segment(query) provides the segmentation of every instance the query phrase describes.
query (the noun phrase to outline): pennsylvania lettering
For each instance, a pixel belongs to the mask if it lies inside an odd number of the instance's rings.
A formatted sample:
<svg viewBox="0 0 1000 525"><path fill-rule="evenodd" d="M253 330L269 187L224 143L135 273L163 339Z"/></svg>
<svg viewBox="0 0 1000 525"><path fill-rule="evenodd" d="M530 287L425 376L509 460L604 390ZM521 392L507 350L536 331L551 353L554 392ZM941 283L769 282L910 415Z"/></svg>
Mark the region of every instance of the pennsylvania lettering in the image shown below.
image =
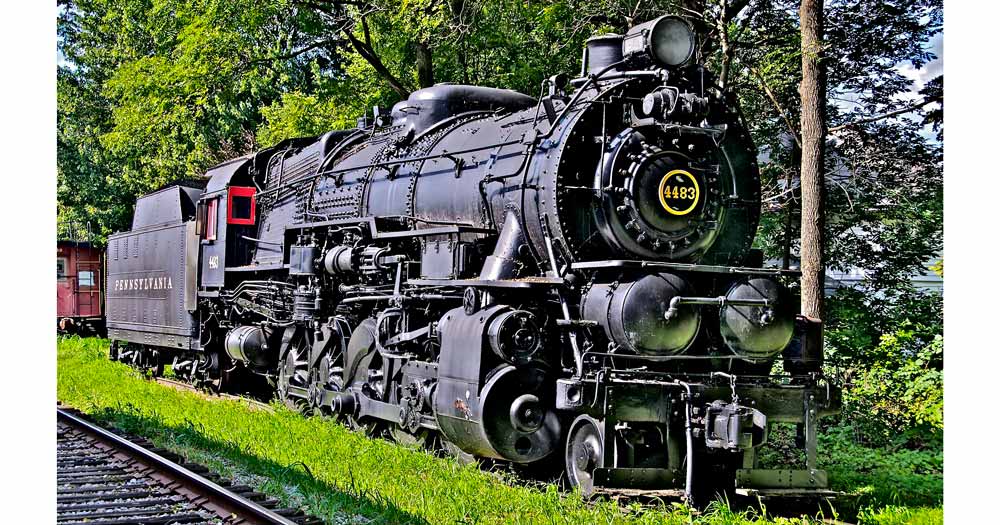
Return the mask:
<svg viewBox="0 0 1000 525"><path fill-rule="evenodd" d="M165 276L163 277L153 277L126 279L115 279L113 285L113 291L133 291L156 290L168 290L173 288L171 277Z"/></svg>

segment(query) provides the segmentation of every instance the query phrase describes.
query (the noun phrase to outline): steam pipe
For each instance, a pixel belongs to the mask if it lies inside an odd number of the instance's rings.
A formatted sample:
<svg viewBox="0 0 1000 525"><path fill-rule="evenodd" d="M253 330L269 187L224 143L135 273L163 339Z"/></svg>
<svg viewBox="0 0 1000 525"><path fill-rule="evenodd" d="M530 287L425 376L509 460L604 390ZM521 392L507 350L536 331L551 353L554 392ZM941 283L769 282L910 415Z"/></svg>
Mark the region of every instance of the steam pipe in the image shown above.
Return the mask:
<svg viewBox="0 0 1000 525"><path fill-rule="evenodd" d="M461 300L463 296L457 295L431 294L419 294L414 296L404 295L397 296L389 295L369 295L348 297L339 301L339 304L350 304L362 302L377 301L386 301L395 299L399 299L406 301L411 299L426 300Z"/></svg>
<svg viewBox="0 0 1000 525"><path fill-rule="evenodd" d="M578 100L586 89L593 83L609 71L625 63L625 59L608 65L595 74L588 77L586 82L575 92L573 97L554 120L547 131L538 138L549 138L561 121Z"/></svg>
<svg viewBox="0 0 1000 525"><path fill-rule="evenodd" d="M497 280L508 279L513 276L513 272L516 264L518 250L525 242L523 229L515 211L509 207L505 215L503 225L493 253L487 257L480 274L480 280Z"/></svg>
<svg viewBox="0 0 1000 525"><path fill-rule="evenodd" d="M664 319L670 321L676 316L681 305L698 305L717 306L721 308L727 305L738 306L758 306L767 307L771 306L771 301L765 298L757 299L730 299L725 296L711 297L675 296L670 300L668 309L664 314Z"/></svg>
<svg viewBox="0 0 1000 525"><path fill-rule="evenodd" d="M685 401L685 426L687 458L685 485L685 498L688 504L692 504L693 498L693 430L691 426L691 420L692 416L691 403L692 396L690 384L680 381L674 381L675 384L684 388L686 392Z"/></svg>

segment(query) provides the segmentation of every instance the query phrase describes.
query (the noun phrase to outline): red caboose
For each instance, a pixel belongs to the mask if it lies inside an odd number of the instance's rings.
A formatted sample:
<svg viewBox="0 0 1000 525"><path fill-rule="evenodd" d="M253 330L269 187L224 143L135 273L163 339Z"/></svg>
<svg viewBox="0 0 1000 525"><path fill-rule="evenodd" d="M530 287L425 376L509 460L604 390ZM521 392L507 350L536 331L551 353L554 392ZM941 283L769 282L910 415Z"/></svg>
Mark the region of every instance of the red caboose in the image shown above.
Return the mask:
<svg viewBox="0 0 1000 525"><path fill-rule="evenodd" d="M104 261L104 251L93 247L92 243L86 241L68 240L57 240L57 328L59 332L103 335L105 329L103 305Z"/></svg>

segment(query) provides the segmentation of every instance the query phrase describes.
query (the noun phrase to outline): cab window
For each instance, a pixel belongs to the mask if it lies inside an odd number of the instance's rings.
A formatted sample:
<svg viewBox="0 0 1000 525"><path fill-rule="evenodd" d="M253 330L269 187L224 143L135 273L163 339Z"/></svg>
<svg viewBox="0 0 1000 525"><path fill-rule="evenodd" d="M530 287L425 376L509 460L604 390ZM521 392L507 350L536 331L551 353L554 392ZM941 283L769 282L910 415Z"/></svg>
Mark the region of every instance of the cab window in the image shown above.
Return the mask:
<svg viewBox="0 0 1000 525"><path fill-rule="evenodd" d="M231 225L253 225L255 222L255 196L256 190L252 187L243 187L233 186L229 188L228 194L227 223Z"/></svg>
<svg viewBox="0 0 1000 525"><path fill-rule="evenodd" d="M198 232L203 239L211 241L217 239L218 208L219 198L215 197L199 204L196 217Z"/></svg>

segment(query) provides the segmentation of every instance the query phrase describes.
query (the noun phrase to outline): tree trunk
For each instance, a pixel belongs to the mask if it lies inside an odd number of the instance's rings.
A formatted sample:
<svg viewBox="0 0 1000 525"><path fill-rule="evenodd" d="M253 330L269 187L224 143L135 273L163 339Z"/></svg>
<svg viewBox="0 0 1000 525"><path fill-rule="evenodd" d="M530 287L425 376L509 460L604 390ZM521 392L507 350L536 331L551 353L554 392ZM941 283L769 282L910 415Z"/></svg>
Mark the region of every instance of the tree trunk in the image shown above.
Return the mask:
<svg viewBox="0 0 1000 525"><path fill-rule="evenodd" d="M718 32L718 39L720 47L721 57L720 70L718 80L720 88L725 91L728 86L729 71L732 60L732 51L728 37L728 25L730 21L729 16L729 0L722 0L716 22L716 28Z"/></svg>
<svg viewBox="0 0 1000 525"><path fill-rule="evenodd" d="M466 29L463 25L465 6L465 0L449 0L449 4L451 12L451 17L452 31L459 31L458 61L462 68L462 84L469 84L469 68L466 39L467 35Z"/></svg>
<svg viewBox="0 0 1000 525"><path fill-rule="evenodd" d="M362 42L353 35L350 30L346 29L343 32L356 51L388 82L390 86L403 100L407 99L410 93L409 89L396 77L389 70L374 51L371 45L365 42Z"/></svg>
<svg viewBox="0 0 1000 525"><path fill-rule="evenodd" d="M800 175L801 183L801 308L804 315L822 319L825 267L823 261L823 219L825 130L825 66L822 62L823 0L802 0L800 10L802 65L802 81L800 85L802 154Z"/></svg>
<svg viewBox="0 0 1000 525"><path fill-rule="evenodd" d="M434 83L432 57L430 47L424 42L420 42L416 44L416 63L419 88L431 87Z"/></svg>
<svg viewBox="0 0 1000 525"><path fill-rule="evenodd" d="M466 48L466 44L463 36L463 40L461 41L458 53L459 53L459 61L461 65L462 69L462 74L463 84L470 85L469 75L469 71L468 56Z"/></svg>

